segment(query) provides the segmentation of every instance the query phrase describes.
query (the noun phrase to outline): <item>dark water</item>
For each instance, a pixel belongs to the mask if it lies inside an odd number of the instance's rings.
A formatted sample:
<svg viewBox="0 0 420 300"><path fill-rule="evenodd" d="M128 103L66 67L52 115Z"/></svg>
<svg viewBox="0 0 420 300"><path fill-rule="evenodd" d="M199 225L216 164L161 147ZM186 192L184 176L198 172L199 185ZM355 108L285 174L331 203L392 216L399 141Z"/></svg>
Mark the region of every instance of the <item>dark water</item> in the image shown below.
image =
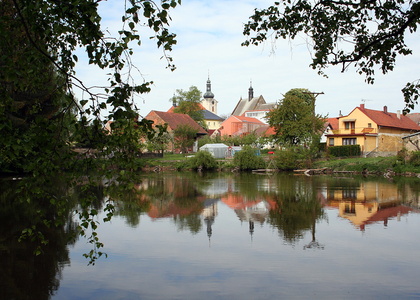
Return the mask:
<svg viewBox="0 0 420 300"><path fill-rule="evenodd" d="M23 244L9 244L2 238L1 288L5 299L291 299L401 299L420 298L420 240L419 179L397 179L391 181L380 178L336 177L310 177L290 175L214 174L200 176L194 173L146 174L135 188L138 192L136 196L99 194L103 202L112 198L116 208L115 215L109 223L101 223L98 229L99 237L108 256L100 258L94 266L88 266L88 260L82 255L92 249L92 245L82 238L70 240L62 238L55 232L55 247L44 255L33 258ZM65 236L71 234L73 226L70 220L60 234ZM3 204L2 217L12 212Z"/></svg>

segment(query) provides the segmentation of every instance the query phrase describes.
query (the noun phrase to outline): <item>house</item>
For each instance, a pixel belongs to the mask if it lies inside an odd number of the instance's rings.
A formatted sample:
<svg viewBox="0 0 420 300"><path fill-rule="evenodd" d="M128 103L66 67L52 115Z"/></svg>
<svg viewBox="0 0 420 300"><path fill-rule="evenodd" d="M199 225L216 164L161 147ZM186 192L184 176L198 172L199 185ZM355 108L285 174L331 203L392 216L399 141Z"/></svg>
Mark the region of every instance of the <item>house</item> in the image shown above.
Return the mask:
<svg viewBox="0 0 420 300"><path fill-rule="evenodd" d="M219 129L220 135L224 136L240 136L248 134L253 132L258 129L258 128L268 126L257 119L241 116L232 115L223 122L222 123Z"/></svg>
<svg viewBox="0 0 420 300"><path fill-rule="evenodd" d="M248 114L248 117L265 117L266 112L271 110L276 107L276 103L267 103L261 94L259 97L254 97L254 91L251 85L248 92L248 98L240 99L233 111L231 115L238 116L245 116L245 113L249 113ZM257 115L249 115L249 114L253 112Z"/></svg>
<svg viewBox="0 0 420 300"><path fill-rule="evenodd" d="M333 131L338 129L339 119L338 117L334 118L327 118L324 124L324 130L322 134L320 139L320 143L326 144L327 140L327 135L332 133Z"/></svg>
<svg viewBox="0 0 420 300"><path fill-rule="evenodd" d="M327 146L356 145L360 145L362 153L366 156L370 155L375 156L385 156L394 155L403 148L403 137L407 136L416 132L420 131L420 126L409 118L398 111L397 113L389 113L385 105L382 111L369 109L365 108L364 103L355 108L350 114L338 118L338 128L332 130L332 134L327 134Z"/></svg>
<svg viewBox="0 0 420 300"><path fill-rule="evenodd" d="M245 117L250 117L255 118L259 120L265 124L268 124L266 116L267 116L267 113L271 110L269 109L257 109L259 110L254 110L246 111L244 114Z"/></svg>
<svg viewBox="0 0 420 300"><path fill-rule="evenodd" d="M208 110L202 110L203 118L208 130L213 130L213 131L219 128L220 128L221 124L224 120L222 117L220 117L214 113L213 113Z"/></svg>
<svg viewBox="0 0 420 300"><path fill-rule="evenodd" d="M406 115L406 116L412 120L417 124L420 125L420 113L410 113Z"/></svg>
<svg viewBox="0 0 420 300"><path fill-rule="evenodd" d="M196 143L198 137L202 136L207 135L207 132L196 122L187 114L183 114L168 112L156 111L152 110L145 118L145 119L153 121L155 123L152 125L162 125L167 124L167 129L170 134L181 125L187 125L197 130L197 135L195 139ZM174 143L170 141L169 150L172 151L176 151L180 149L175 149ZM188 149L193 151L196 152L196 144L194 149Z"/></svg>
<svg viewBox="0 0 420 300"><path fill-rule="evenodd" d="M403 142L404 148L411 152L412 151L420 151L420 132L417 132L406 136L402 138L403 140Z"/></svg>

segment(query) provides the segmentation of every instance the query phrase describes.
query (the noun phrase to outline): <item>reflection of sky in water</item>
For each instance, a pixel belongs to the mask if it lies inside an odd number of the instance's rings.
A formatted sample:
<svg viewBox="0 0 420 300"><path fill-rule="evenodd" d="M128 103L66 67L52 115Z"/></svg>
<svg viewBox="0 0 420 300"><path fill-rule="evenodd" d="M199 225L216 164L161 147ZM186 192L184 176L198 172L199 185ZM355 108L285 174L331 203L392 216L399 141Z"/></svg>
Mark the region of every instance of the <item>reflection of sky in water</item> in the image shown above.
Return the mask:
<svg viewBox="0 0 420 300"><path fill-rule="evenodd" d="M153 219L144 214L140 218L139 227L130 228L122 217L114 217L110 224L101 225L99 229L100 240L105 244L105 251L109 257L100 259L95 266L88 266L82 255L90 249L81 239L71 251L71 266L65 267L59 291L53 299L288 299L292 298L315 299L328 299L383 298L400 299L420 296L418 277L420 273L419 239L420 215L415 213L402 216L400 220L391 219L386 227L381 223L369 224L364 231L357 230L347 219L339 217L337 208L325 208L326 217L316 222L316 240L324 246L324 250L303 249L312 239L311 230L305 231L304 236L293 244L284 242L276 228L267 223L255 223L251 238L248 222L240 220L234 209L219 200L210 240L204 222L200 232L194 234L187 230L179 231L171 218ZM217 182L213 191L220 190L224 182Z"/></svg>

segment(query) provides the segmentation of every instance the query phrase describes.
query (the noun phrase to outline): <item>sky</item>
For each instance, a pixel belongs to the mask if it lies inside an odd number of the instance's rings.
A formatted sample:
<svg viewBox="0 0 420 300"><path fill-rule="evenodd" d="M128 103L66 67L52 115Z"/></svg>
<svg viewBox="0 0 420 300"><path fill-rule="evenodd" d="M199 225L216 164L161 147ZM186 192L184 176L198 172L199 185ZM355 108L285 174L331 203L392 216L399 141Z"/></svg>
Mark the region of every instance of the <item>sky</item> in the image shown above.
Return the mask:
<svg viewBox="0 0 420 300"><path fill-rule="evenodd" d="M218 103L217 115L224 116L230 115L240 98L246 98L251 84L254 90L254 96L262 95L267 103L278 102L287 91L293 88L305 88L313 92L323 93L316 98L316 113L323 116L336 117L340 114L347 115L356 107L364 103L366 108L381 110L386 105L391 113L405 108L401 90L406 84L420 78L418 71L420 54L416 52L420 45L419 33L407 37L407 43L414 51L414 55L398 58L395 70L385 75L376 71L375 84L369 85L364 81L365 77L356 73L354 67L342 74L340 67L331 67L326 70L328 78L323 77L310 67L311 55L304 36L298 37L294 40L269 41L259 46L240 46L247 38L242 34L244 25L252 14L255 8L265 8L273 4L274 0L183 0L182 4L171 11L170 31L177 35L177 43L170 54L177 69L173 72L166 68L166 61L161 58L163 54L149 38L151 32L145 30L141 46L134 49L133 62L141 73L136 79L140 84L142 80L154 82L151 92L135 98L141 116L146 116L151 110L166 111L171 107L170 99L177 89L187 90L192 86L196 86L201 92L205 93L207 78L211 79L211 89ZM99 7L103 22L103 27L112 34L121 29L121 20L124 0L109 0L101 2ZM83 64L83 58L76 68L76 74L89 86L97 85L106 78L102 70ZM415 112L420 111L418 107Z"/></svg>

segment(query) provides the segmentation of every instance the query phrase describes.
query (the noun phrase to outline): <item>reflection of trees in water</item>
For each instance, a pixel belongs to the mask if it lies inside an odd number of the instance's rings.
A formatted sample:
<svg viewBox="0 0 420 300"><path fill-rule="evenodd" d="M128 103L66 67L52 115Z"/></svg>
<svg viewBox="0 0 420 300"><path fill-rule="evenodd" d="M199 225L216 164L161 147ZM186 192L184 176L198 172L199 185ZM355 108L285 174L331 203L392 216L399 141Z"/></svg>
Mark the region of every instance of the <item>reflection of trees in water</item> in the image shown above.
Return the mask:
<svg viewBox="0 0 420 300"><path fill-rule="evenodd" d="M404 204L416 209L420 209L420 186L418 177L397 177L393 179L397 186L401 194L401 199Z"/></svg>
<svg viewBox="0 0 420 300"><path fill-rule="evenodd" d="M177 215L173 216L173 221L176 225L178 230L180 231L189 230L191 233L196 234L200 232L202 228L202 220L200 214L192 213L192 214L184 216L180 215Z"/></svg>
<svg viewBox="0 0 420 300"><path fill-rule="evenodd" d="M65 264L69 262L69 253L67 245L74 244L77 236L77 224L73 222L70 213L75 204L74 199L68 196L69 189L64 179L61 183L57 177L48 179L48 185L41 185L37 178L30 178L13 182L9 180L0 181L0 274L0 299L47 299L58 289L61 271ZM34 232L33 235L19 241L23 229L28 229ZM40 255L34 255L34 251L40 251ZM55 201L59 200L60 206L56 205ZM67 201L60 201L63 197Z"/></svg>
<svg viewBox="0 0 420 300"><path fill-rule="evenodd" d="M317 191L315 186L310 178L302 177L297 178L292 176L282 176L278 186L278 193L275 199L277 207L269 212L269 217L268 222L277 229L286 242L293 244L303 237L305 231L311 230L313 228L313 223L324 216L323 208L317 196Z"/></svg>
<svg viewBox="0 0 420 300"><path fill-rule="evenodd" d="M125 216L127 223L131 226L138 226L141 213L148 213L151 218L172 218L173 222L177 225L178 230L189 230L193 233L199 232L202 227L202 222L200 215L203 208L203 194L199 191L199 187L209 184L200 180L193 180L198 175L194 173L183 174L147 174L148 176L142 176L132 189L117 186L111 189L108 188L109 194L115 205L115 215Z"/></svg>
<svg viewBox="0 0 420 300"><path fill-rule="evenodd" d="M112 201L115 210L113 215L124 217L128 225L132 227L137 227L140 222L140 218L141 214L148 211L150 207L150 202L144 199L145 190L139 189L139 185L133 185L127 186L127 184L114 184L107 187L107 196L109 197L108 201Z"/></svg>

